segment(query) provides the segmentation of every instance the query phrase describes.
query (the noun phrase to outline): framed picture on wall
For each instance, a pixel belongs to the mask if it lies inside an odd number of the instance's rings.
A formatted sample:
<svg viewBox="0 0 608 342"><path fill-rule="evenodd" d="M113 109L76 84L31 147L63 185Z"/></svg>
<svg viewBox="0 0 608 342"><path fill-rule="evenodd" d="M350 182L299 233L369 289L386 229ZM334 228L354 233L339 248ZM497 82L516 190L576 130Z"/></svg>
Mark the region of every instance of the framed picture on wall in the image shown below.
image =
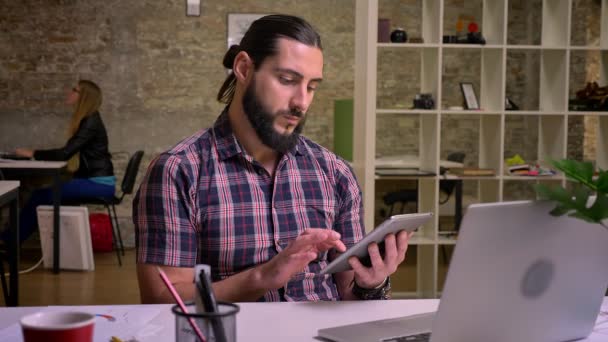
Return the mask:
<svg viewBox="0 0 608 342"><path fill-rule="evenodd" d="M466 105L466 109L471 109L475 110L480 109L476 94L472 83L468 82L461 82L460 85L464 99L465 105Z"/></svg>
<svg viewBox="0 0 608 342"><path fill-rule="evenodd" d="M227 48L235 44L239 44L244 35L251 24L255 20L266 15L267 14L237 13L229 13L227 20Z"/></svg>

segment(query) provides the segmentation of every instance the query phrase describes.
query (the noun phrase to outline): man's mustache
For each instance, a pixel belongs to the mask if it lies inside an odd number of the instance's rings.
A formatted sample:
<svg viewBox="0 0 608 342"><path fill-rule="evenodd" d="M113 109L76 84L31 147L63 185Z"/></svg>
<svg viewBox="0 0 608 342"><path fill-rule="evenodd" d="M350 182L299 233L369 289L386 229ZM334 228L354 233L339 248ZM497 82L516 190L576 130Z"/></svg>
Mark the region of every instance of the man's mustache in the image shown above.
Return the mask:
<svg viewBox="0 0 608 342"><path fill-rule="evenodd" d="M284 115L289 115L301 118L304 116L305 112L302 111L297 109L291 109L289 110L279 111L279 113L277 114Z"/></svg>

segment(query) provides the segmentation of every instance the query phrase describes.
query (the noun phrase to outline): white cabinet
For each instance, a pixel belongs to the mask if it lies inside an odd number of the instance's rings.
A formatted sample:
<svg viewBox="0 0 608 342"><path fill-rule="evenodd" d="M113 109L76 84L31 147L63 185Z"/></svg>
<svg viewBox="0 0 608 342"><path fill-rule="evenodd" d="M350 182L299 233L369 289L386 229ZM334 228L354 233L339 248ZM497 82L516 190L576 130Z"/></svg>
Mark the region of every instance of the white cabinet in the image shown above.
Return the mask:
<svg viewBox="0 0 608 342"><path fill-rule="evenodd" d="M568 154L569 121L581 116L592 117L597 121L596 164L603 169L608 169L608 112L574 112L568 110L568 99L578 89L570 89L569 82L573 69L584 67L571 62L571 56L578 53L597 54L599 60L598 81L602 87L608 80L608 0L602 0L601 5L593 4L601 10L601 25L597 47L571 44L573 8L575 4L570 0L551 0L537 1L540 21L537 43L512 43L509 28L509 0L476 0L480 7L472 10L479 14L480 29L486 41L486 45L466 44L443 44L442 36L450 33L454 25L453 15L444 8L451 1L433 0L422 0L413 8L420 13L407 13L406 17L420 23L417 35L423 39L423 43L377 43L379 10L390 0L356 0L356 9L354 162L353 166L363 189L366 226L368 230L374 227L375 219L376 174L377 140L385 138L383 130L378 130L378 123L386 117L408 118L415 120L418 133L417 151L421 169L439 174L442 142L445 130L450 129L451 123L466 119L475 122L478 142L474 155L476 159L475 166L495 169L495 177L467 177L467 182L475 182L475 202L492 202L512 199L505 195L505 187L524 182L534 183L538 181L565 183L564 177L538 178L509 176L506 172L504 159L518 146L509 146L514 130L508 125L519 120L529 120L538 128L529 146L538 146L533 153L538 160L567 158ZM441 237L438 230L440 176L418 177L418 211L436 213L435 218L421 229L411 244L417 248L416 291L403 293L396 289L395 296L438 297L441 286L438 276L439 252L442 245L454 245L456 240ZM431 93L436 101L435 110L406 109L410 105L398 105L391 94L399 93L400 82L393 82L392 93L379 85L378 76L385 66L384 54L405 56L419 65L409 74L420 83L415 87L416 93ZM529 79L523 84L535 90L531 104L516 111L506 111L504 106L508 91L508 70L513 67L507 62L518 56L534 58L538 67L528 70ZM453 55L470 58L474 66L480 110L455 110L447 108L459 105L462 97L458 83L448 73L451 67L449 62Z"/></svg>

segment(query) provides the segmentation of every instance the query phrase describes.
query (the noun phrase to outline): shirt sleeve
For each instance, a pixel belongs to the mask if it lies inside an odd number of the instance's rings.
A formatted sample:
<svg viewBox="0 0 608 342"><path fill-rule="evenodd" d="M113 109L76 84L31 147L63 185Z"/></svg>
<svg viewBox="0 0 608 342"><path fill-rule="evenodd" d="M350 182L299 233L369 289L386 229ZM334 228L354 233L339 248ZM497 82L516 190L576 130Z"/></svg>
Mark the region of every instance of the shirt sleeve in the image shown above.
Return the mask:
<svg viewBox="0 0 608 342"><path fill-rule="evenodd" d="M338 201L338 211L334 225L334 230L340 233L342 242L349 248L362 239L365 233L363 218L363 211L362 192L352 170L348 164L342 160L338 158L336 169L336 186Z"/></svg>
<svg viewBox="0 0 608 342"><path fill-rule="evenodd" d="M96 126L92 117L89 116L82 119L78 129L72 137L67 142L65 146L56 149L38 150L34 151L34 159L38 160L57 161L65 161L70 159L71 157L82 149L84 145L88 143L95 135Z"/></svg>
<svg viewBox="0 0 608 342"><path fill-rule="evenodd" d="M198 241L195 220L196 216L194 202L192 174L189 170L189 164L176 155L162 154L151 163L133 202L133 219L135 227L137 263L154 264L176 267L192 267L196 264Z"/></svg>

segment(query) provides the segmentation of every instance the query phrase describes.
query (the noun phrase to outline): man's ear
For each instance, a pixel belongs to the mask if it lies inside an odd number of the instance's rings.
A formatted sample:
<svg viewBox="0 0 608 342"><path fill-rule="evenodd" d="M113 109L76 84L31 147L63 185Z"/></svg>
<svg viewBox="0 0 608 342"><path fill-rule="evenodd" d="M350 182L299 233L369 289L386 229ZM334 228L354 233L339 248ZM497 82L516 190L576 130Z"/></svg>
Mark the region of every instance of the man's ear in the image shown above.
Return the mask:
<svg viewBox="0 0 608 342"><path fill-rule="evenodd" d="M235 60L233 66L233 72L238 81L242 82L246 82L250 78L254 71L253 61L245 51L241 51L235 56Z"/></svg>

